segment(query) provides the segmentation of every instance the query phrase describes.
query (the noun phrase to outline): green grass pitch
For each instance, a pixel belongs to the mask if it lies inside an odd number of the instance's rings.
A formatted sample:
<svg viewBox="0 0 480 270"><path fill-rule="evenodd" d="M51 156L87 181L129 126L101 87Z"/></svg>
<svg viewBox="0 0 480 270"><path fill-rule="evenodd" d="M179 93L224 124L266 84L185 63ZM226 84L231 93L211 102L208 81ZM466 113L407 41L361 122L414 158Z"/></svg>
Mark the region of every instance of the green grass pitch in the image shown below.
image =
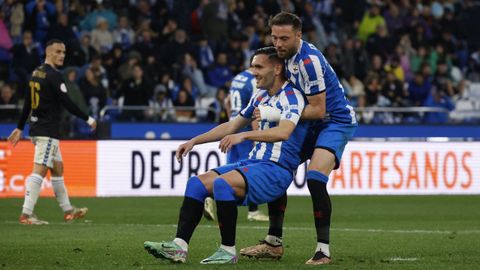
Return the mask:
<svg viewBox="0 0 480 270"><path fill-rule="evenodd" d="M16 223L23 199L0 199L0 269L205 269L229 268L240 269L296 269L317 267L303 265L315 249L315 237L310 197L289 197L284 233L285 255L280 261L261 261L243 258L235 265L213 267L200 265L199 261L213 253L219 244L219 233L216 223L203 220L191 240L188 262L183 265L172 264L156 259L143 250L143 241L171 240L175 233L179 207L182 199L178 197L138 198L72 198L74 205L90 207L90 211L86 219L72 224L64 224L62 212L54 199L41 198L37 206L37 215L51 223L45 226L23 226ZM333 216L331 238L332 265L320 267L326 269L480 269L480 196L332 196ZM246 209L242 207L239 212L237 235L237 250L253 243L264 237L268 224L260 222L247 222Z"/></svg>

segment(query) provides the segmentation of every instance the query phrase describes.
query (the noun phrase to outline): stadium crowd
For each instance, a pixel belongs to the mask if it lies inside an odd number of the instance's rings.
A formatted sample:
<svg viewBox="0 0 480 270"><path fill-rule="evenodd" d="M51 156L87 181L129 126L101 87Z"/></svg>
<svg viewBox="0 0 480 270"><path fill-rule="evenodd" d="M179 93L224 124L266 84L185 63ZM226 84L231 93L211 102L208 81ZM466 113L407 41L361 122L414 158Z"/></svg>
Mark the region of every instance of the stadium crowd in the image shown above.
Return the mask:
<svg viewBox="0 0 480 270"><path fill-rule="evenodd" d="M456 1L452 0L425 1L417 0L370 0L188 0L184 1L162 0L55 0L0 0L0 105L17 104L22 102L30 73L42 62L45 42L54 37L66 43L67 53L63 70L70 97L86 112L100 119L102 107L112 105L101 120L108 121L224 121L228 120L223 100L227 95L232 77L248 67L251 56L256 49L270 44L268 18L282 10L297 13L303 21L303 37L321 50L339 77L348 97L356 108L375 107L402 108L420 106L444 108L449 111L480 110L480 36L477 28L480 23L480 4L473 0ZM409 113L382 113L372 114L367 111L359 114L360 121L371 123L420 123L473 122L479 119L458 113L456 119L445 112ZM0 112L0 121L14 121L18 114L15 108L5 109ZM117 106L145 106L138 110L119 110Z"/></svg>

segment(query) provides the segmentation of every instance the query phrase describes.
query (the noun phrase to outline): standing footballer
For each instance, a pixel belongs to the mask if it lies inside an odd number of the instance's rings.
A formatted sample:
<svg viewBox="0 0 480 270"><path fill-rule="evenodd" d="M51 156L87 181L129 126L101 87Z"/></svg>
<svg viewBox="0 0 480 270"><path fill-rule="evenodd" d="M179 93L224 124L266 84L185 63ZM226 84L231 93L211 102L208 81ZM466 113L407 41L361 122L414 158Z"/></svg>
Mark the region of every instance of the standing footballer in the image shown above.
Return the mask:
<svg viewBox="0 0 480 270"><path fill-rule="evenodd" d="M312 265L327 264L331 262L329 245L330 241L330 230L331 204L329 195L326 186L331 172L339 167L344 148L356 129L357 123L354 110L345 96L344 91L333 69L319 50L313 45L302 40L302 23L299 17L294 14L286 12L281 12L273 17L270 22L272 42L276 49L279 57L284 58L287 78L300 90L307 96L308 102L302 114L302 120L314 120L312 129L314 132L313 145L306 154L310 161L306 174L308 188L311 195L313 206L313 214L317 236L317 244L314 255L305 263ZM276 213L269 212L270 220L280 221L275 223L270 223L269 233L263 242L258 245L242 249L240 253L247 256L260 258L267 257L280 258L283 254L283 249L281 237L281 229L283 214L276 217ZM268 120L272 117L278 119L279 113L267 107L263 110L260 108L260 117ZM281 208L281 202L277 201L269 204L269 209ZM272 227L277 227L278 235L271 235Z"/></svg>
<svg viewBox="0 0 480 270"><path fill-rule="evenodd" d="M39 225L49 223L39 219L33 214L34 208L39 196L43 179L50 169L53 189L57 200L64 213L64 220L68 222L85 216L88 210L87 208L76 208L71 205L64 183L63 172L63 163L59 145L61 110L61 104L71 113L87 122L94 131L96 127L96 120L84 113L69 99L63 77L58 68L63 65L66 51L64 43L56 38L47 42L45 63L34 70L28 83L28 88L22 113L17 126L8 138L14 147L21 138L22 132L29 116L30 129L29 134L35 147L33 171L27 178L24 204L19 220L20 224L30 224Z"/></svg>

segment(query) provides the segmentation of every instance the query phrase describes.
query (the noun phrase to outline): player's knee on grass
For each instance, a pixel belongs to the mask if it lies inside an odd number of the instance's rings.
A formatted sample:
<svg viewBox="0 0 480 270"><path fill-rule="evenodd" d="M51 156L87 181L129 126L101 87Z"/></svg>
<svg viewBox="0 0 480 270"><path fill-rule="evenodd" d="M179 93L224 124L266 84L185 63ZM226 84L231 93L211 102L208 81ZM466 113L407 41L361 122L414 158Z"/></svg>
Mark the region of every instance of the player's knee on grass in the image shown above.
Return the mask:
<svg viewBox="0 0 480 270"><path fill-rule="evenodd" d="M214 199L217 201L234 201L236 200L235 193L234 189L232 187L225 179L221 178L216 178L213 183L213 189Z"/></svg>
<svg viewBox="0 0 480 270"><path fill-rule="evenodd" d="M185 197L188 197L199 201L203 203L205 199L210 193L202 182L197 176L192 176L188 181L186 187L185 193Z"/></svg>

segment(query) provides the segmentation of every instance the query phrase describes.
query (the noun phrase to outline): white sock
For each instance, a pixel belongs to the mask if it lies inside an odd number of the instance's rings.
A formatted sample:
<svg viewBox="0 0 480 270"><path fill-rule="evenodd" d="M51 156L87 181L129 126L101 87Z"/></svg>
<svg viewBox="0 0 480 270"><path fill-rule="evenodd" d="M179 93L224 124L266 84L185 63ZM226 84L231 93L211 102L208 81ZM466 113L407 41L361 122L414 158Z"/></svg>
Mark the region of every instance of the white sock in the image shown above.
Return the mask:
<svg viewBox="0 0 480 270"><path fill-rule="evenodd" d="M236 255L236 247L234 246L227 246L222 244L220 247L221 248L234 255Z"/></svg>
<svg viewBox="0 0 480 270"><path fill-rule="evenodd" d="M271 235L268 235L265 237L265 241L270 244L274 246L278 246L282 245L283 241L282 238L275 236Z"/></svg>
<svg viewBox="0 0 480 270"><path fill-rule="evenodd" d="M172 241L181 247L183 251L188 251L188 243L184 240L180 238L176 238Z"/></svg>
<svg viewBox="0 0 480 270"><path fill-rule="evenodd" d="M41 189L43 178L42 176L38 174L33 173L29 176L28 176L26 181L25 188L25 197L22 212L23 214L32 215L33 213L34 208L39 196Z"/></svg>
<svg viewBox="0 0 480 270"><path fill-rule="evenodd" d="M322 242L317 242L317 246L315 252L322 251L326 256L330 257L329 244L321 243Z"/></svg>
<svg viewBox="0 0 480 270"><path fill-rule="evenodd" d="M51 180L54 191L57 201L64 212L71 211L73 208L69 200L68 194L64 183L64 179L62 175L57 177L51 177Z"/></svg>

